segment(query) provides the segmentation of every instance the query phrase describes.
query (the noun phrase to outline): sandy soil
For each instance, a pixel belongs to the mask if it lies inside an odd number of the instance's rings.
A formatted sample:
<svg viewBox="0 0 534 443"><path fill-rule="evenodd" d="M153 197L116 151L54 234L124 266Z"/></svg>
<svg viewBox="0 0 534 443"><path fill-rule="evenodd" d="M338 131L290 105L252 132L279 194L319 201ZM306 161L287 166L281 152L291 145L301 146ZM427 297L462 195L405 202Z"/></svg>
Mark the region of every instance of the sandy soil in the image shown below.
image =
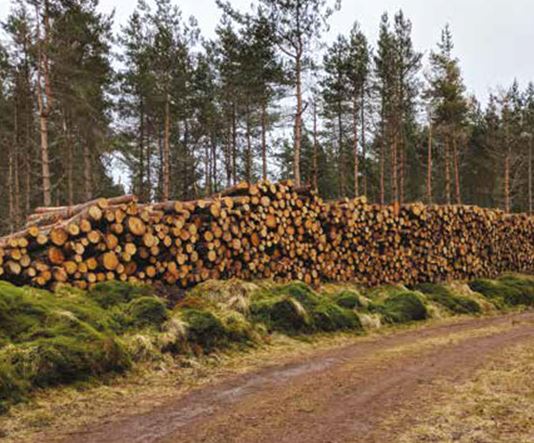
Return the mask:
<svg viewBox="0 0 534 443"><path fill-rule="evenodd" d="M493 358L512 346L523 343L534 343L534 312L468 320L453 324L436 325L363 341L356 338L352 344L331 350L323 350L245 374L238 374L178 396L146 413L114 417L70 432L60 437L66 442L320 442L393 442L413 424L410 417L417 417L432 401L432 390L437 381L450 385L462 383ZM386 418L401 410L404 420L394 426Z"/></svg>

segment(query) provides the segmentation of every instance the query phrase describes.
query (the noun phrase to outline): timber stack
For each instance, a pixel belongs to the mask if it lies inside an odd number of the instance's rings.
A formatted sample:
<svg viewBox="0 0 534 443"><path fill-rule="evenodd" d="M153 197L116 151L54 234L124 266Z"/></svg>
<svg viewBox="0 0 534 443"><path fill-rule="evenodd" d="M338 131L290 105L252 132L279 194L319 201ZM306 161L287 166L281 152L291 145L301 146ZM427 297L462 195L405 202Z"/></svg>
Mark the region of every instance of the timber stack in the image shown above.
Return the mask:
<svg viewBox="0 0 534 443"><path fill-rule="evenodd" d="M0 239L0 278L15 283L50 288L66 283L82 288L107 280L153 283L157 281L186 288L205 280L226 278L291 280L296 279L315 285L323 281L356 281L369 286L399 282L409 284L478 277L493 277L507 271L534 273L534 218L523 214L506 214L501 211L469 206L446 206L415 204L382 206L369 204L364 197L326 203L307 187L295 187L291 181L271 183L265 181L257 184L241 183L209 198L189 202L174 201L141 205L133 195L97 200L70 207L37 208L22 231Z"/></svg>

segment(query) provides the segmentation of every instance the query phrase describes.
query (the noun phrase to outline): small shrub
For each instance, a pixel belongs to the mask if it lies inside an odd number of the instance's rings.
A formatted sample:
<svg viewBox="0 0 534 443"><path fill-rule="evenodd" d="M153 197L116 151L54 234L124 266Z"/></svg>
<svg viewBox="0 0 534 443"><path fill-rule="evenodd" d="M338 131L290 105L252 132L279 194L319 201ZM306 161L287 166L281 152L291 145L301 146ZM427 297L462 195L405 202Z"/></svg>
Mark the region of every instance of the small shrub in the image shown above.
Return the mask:
<svg viewBox="0 0 534 443"><path fill-rule="evenodd" d="M472 314L481 312L481 307L477 302L468 298L456 295L446 287L442 285L429 283L416 285L415 289L416 289L422 292L432 301L444 306L452 312L458 314Z"/></svg>

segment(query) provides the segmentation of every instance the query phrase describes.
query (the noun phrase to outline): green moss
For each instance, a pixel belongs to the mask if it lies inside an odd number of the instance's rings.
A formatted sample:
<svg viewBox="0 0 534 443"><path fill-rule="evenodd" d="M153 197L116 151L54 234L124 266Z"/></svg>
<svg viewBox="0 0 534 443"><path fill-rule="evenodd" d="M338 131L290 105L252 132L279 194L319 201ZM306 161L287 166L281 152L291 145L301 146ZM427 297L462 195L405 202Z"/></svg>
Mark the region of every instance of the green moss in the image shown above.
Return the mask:
<svg viewBox="0 0 534 443"><path fill-rule="evenodd" d="M334 300L337 305L344 308L349 309L354 309L363 307L359 294L354 291L344 290L334 296Z"/></svg>
<svg viewBox="0 0 534 443"><path fill-rule="evenodd" d="M99 304L102 308L108 308L122 304L125 304L135 299L140 297L153 295L153 291L150 287L142 285L134 285L118 281L109 281L96 284L93 288L88 291L88 295Z"/></svg>
<svg viewBox="0 0 534 443"><path fill-rule="evenodd" d="M225 344L227 337L227 332L223 323L218 317L211 312L188 308L183 310L181 314L182 319L187 323L187 338L188 342L201 346L203 350L208 352L213 350L217 347Z"/></svg>
<svg viewBox="0 0 534 443"><path fill-rule="evenodd" d="M483 295L489 299L495 304L500 307L507 306L516 306L521 305L530 306L534 306L534 282L528 279L524 279L508 276L497 280L479 279L473 281L469 283L471 289Z"/></svg>
<svg viewBox="0 0 534 443"><path fill-rule="evenodd" d="M385 321L391 323L406 323L414 321L419 321L428 318L428 312L426 307L422 300L416 293L409 291L405 291L396 293L385 299L383 303L374 305L374 309L383 315Z"/></svg>
<svg viewBox="0 0 534 443"><path fill-rule="evenodd" d="M312 316L316 330L330 332L341 330L361 330L362 326L359 318L354 311L339 306L330 302L318 304L312 311Z"/></svg>
<svg viewBox="0 0 534 443"><path fill-rule="evenodd" d="M415 289L416 289L424 293L428 299L445 307L455 314L475 314L481 312L481 306L475 301L468 298L456 295L449 289L443 285L428 283L416 285Z"/></svg>
<svg viewBox="0 0 534 443"><path fill-rule="evenodd" d="M262 297L257 301L253 301L251 308L251 314L254 321L263 323L271 330L292 334L300 332L310 331L312 327L310 316L305 307L297 300L291 297L283 296Z"/></svg>
<svg viewBox="0 0 534 443"><path fill-rule="evenodd" d="M135 327L150 326L160 327L168 318L169 314L165 304L160 298L144 296L133 300L126 306L125 310L129 317L130 324Z"/></svg>

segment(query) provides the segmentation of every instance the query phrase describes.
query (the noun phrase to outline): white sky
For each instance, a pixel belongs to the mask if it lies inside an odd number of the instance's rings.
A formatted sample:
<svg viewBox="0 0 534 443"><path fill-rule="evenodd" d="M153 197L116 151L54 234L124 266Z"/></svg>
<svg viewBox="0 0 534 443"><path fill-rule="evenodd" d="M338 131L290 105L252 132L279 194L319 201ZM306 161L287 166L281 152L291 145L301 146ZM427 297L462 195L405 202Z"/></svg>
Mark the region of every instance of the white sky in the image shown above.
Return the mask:
<svg viewBox="0 0 534 443"><path fill-rule="evenodd" d="M516 77L523 87L530 79L534 80L534 61L530 58L534 41L534 0L342 0L342 9L332 17L329 39L339 33L348 33L354 21L359 21L365 33L373 44L376 40L378 26L381 14L386 11L392 14L401 7L404 11L406 16L412 20L414 44L418 50L428 53L439 39L441 30L447 22L451 25L455 43L455 53L460 58L463 75L469 91L474 93L484 102L489 91L499 86L508 86ZM194 15L198 21L204 36L211 37L220 16L214 0L174 0L184 13L184 17ZM116 10L116 30L124 22L135 7L136 0L100 0L100 8L105 11ZM0 0L0 19L4 19L9 10L9 0ZM232 4L239 8L248 9L252 0L233 0Z"/></svg>

